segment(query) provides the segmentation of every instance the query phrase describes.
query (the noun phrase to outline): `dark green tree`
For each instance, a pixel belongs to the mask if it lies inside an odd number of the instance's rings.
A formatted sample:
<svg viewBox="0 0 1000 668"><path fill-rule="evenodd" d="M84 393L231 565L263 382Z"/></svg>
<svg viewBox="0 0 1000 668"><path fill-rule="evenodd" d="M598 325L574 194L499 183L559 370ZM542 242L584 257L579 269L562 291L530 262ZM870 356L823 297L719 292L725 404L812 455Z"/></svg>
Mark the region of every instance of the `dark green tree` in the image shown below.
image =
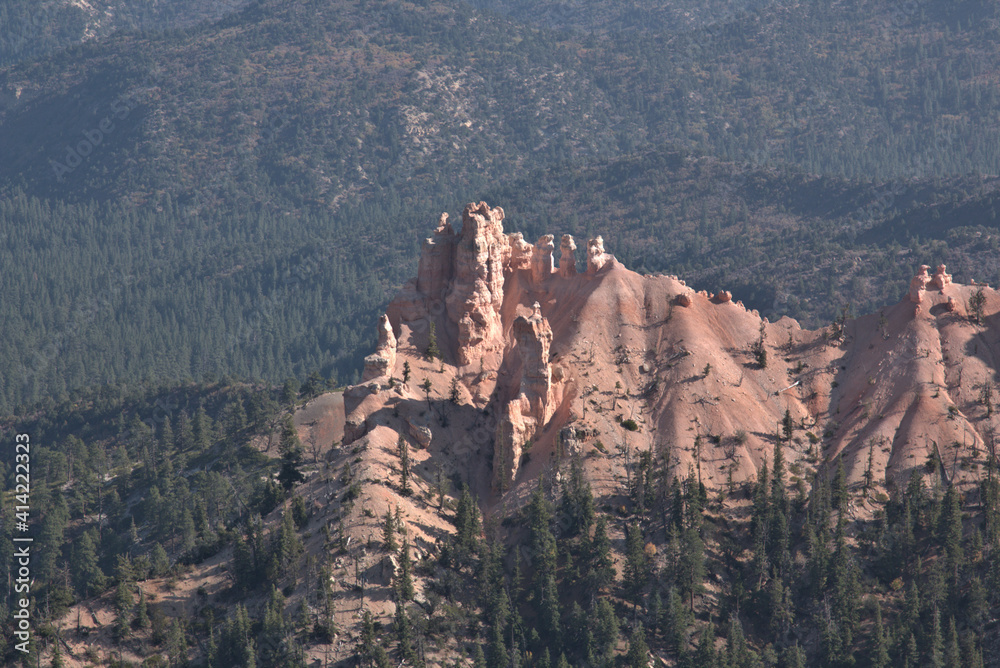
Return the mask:
<svg viewBox="0 0 1000 668"><path fill-rule="evenodd" d="M599 592L608 586L614 581L615 573L611 552L611 544L607 534L607 519L602 515L597 520L589 559L587 580L591 591Z"/></svg>
<svg viewBox="0 0 1000 668"><path fill-rule="evenodd" d="M356 652L359 664L363 668L390 668L391 663L387 654L377 638L374 621L370 612L366 610L362 622L362 627Z"/></svg>
<svg viewBox="0 0 1000 668"><path fill-rule="evenodd" d="M303 449L291 416L289 415L284 418L280 444L282 463L278 476L278 480L286 491L289 491L297 484L306 479L299 469L303 456Z"/></svg>
<svg viewBox="0 0 1000 668"><path fill-rule="evenodd" d="M637 523L631 523L626 530L625 561L623 582L626 594L636 607L642 606L643 593L650 577L649 561L644 549L644 541L641 529Z"/></svg>
<svg viewBox="0 0 1000 668"><path fill-rule="evenodd" d="M412 566L408 540L405 536L398 552L399 566L399 573L396 586L397 600L403 603L413 600L415 589L412 574Z"/></svg>
<svg viewBox="0 0 1000 668"><path fill-rule="evenodd" d="M397 442L397 454L399 459L400 469L400 493L405 496L409 496L413 493L410 484L410 465L409 444L402 434L400 435Z"/></svg>
<svg viewBox="0 0 1000 668"><path fill-rule="evenodd" d="M438 344L436 332L436 324L432 321L429 326L428 343L425 353L426 357L430 360L438 359L441 358L441 353Z"/></svg>
<svg viewBox="0 0 1000 668"><path fill-rule="evenodd" d="M607 665L613 661L613 655L619 639L620 625L618 618L611 604L607 599L602 597L597 600L593 615L593 633L595 650L598 659L602 664Z"/></svg>
<svg viewBox="0 0 1000 668"><path fill-rule="evenodd" d="M629 647L625 659L625 665L629 668L647 668L649 661L649 648L646 641L645 632L641 622L637 622L632 631L629 641Z"/></svg>
<svg viewBox="0 0 1000 668"><path fill-rule="evenodd" d="M703 582L705 574L704 553L704 544L698 527L690 527L684 532L678 569L679 581L682 592L687 596L690 609L694 611L694 598L702 592L704 587Z"/></svg>

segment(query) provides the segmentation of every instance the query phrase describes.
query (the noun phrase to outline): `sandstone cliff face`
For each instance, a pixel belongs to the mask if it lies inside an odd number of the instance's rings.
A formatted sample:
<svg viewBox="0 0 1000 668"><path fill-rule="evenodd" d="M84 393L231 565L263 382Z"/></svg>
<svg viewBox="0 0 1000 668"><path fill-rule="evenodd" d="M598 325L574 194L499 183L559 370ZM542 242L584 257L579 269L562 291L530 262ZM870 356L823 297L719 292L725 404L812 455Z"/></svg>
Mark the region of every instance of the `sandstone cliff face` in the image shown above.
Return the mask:
<svg viewBox="0 0 1000 668"><path fill-rule="evenodd" d="M458 337L456 355L460 365L468 365L485 353L500 350L502 335L499 311L503 302L504 268L505 260L509 260L510 250L502 225L504 214L500 207L491 209L484 201L477 205L467 204L463 213L463 227L455 247L453 280L446 301L448 317L453 322L458 322Z"/></svg>
<svg viewBox="0 0 1000 668"><path fill-rule="evenodd" d="M513 333L516 343L516 350L521 362L520 391L516 398L501 407L501 417L498 425L494 449L494 489L508 490L514 481L518 471L525 444L537 436L552 416L554 409L552 386L552 374L549 362L549 356L553 335L548 322L542 315L539 303L535 301L530 316L518 316L513 323Z"/></svg>

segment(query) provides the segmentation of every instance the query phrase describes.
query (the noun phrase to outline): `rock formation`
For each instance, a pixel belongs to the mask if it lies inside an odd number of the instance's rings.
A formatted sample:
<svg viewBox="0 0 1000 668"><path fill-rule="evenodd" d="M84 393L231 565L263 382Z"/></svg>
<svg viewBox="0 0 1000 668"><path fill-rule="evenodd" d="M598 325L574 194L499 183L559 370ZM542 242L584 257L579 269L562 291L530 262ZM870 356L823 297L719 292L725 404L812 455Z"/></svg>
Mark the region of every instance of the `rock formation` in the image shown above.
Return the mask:
<svg viewBox="0 0 1000 668"><path fill-rule="evenodd" d="M549 362L549 353L553 335L548 322L542 315L539 303L535 302L530 317L519 316L514 320L513 333L521 362L520 392L516 398L504 407L498 425L494 451L494 488L502 490L508 489L515 479L520 463L525 444L539 433L552 416L554 405L552 398L552 371Z"/></svg>
<svg viewBox="0 0 1000 668"><path fill-rule="evenodd" d="M483 354L500 349L502 335L499 311L503 301L504 259L510 256L508 243L502 227L504 212L500 207L491 209L484 201L476 205L470 204L465 207L461 234L456 243L454 258L454 278L446 300L447 311L450 321L458 323L457 357L461 365L468 365Z"/></svg>
<svg viewBox="0 0 1000 668"><path fill-rule="evenodd" d="M945 314L960 312L979 286L954 284L945 267L921 267L902 302L850 321L850 334L831 346L827 329L804 330L788 317L771 323L754 310L724 307L736 301L727 290L697 291L675 276L639 276L606 254L600 236L587 243L587 276L576 276L573 238L561 236L558 279L552 278L554 237L546 235L531 245L518 233L504 234L502 210L482 203L466 207L458 234L443 216L432 239L425 244L418 279L405 287L380 321L379 349L366 360L365 383L344 391L344 445L360 439L375 453L391 452L400 433L423 447L416 456L453 466L487 502L519 503L537 475L558 472L569 453L578 452L606 495L617 494L609 468L622 476L620 452L635 453L670 443L674 474L682 475L696 464L707 488L720 490L729 478L751 481L774 446L764 438L787 413L810 433L824 433L824 462L841 456L849 480L860 481L872 455L878 479L902 480L928 459L927 443L962 443L968 453L985 451L977 420L964 417L979 410L978 380L998 372L991 356L973 355L981 328L990 328L1000 310L1000 293L984 288L984 324ZM407 357L416 382L386 392L381 378L403 364L392 355ZM428 366L421 353L429 322L435 322L445 359ZM768 351L766 368L753 359L757 341ZM806 448L788 447L786 457L798 461L807 456ZM696 446L698 434L721 435ZM958 471L958 480L975 477ZM708 299L722 308L706 308Z"/></svg>
<svg viewBox="0 0 1000 668"><path fill-rule="evenodd" d="M428 297L432 298L440 298L444 293L452 274L452 259L455 240L455 234L449 222L447 213L442 213L433 238L427 238L424 243L421 254L416 285L416 289Z"/></svg>
<svg viewBox="0 0 1000 668"><path fill-rule="evenodd" d="M909 298L912 303L919 304L923 301L923 296L927 285L931 280L929 273L929 265L922 265L918 273L911 281L909 291Z"/></svg>
<svg viewBox="0 0 1000 668"><path fill-rule="evenodd" d="M552 255L555 247L553 235L547 234L539 238L533 248L531 263L531 268L532 282L537 285L550 277L553 271L553 259Z"/></svg>
<svg viewBox="0 0 1000 668"><path fill-rule="evenodd" d="M395 365L397 346L397 341L387 315L383 314L380 318L378 326L378 341L375 353L366 357L364 361L364 367L362 382L366 382L378 378L391 375Z"/></svg>
<svg viewBox="0 0 1000 668"><path fill-rule="evenodd" d="M938 267L936 272L930 282L930 287L933 289L941 290L952 283L952 276L947 273L945 264L938 265Z"/></svg>
<svg viewBox="0 0 1000 668"><path fill-rule="evenodd" d="M479 362L484 355L500 353L504 345L500 313L504 298L504 282L507 276L517 271L527 271L532 285L541 286L554 272L554 236L545 234L534 244L527 243L520 232L505 235L503 229L504 210L481 203L467 205L463 211L461 232L456 233L449 222L447 214L442 214L433 235L424 241L416 280L406 284L387 309L390 322L397 325L423 320L424 325L409 329L426 331L429 320L437 321L439 330L449 322L458 328L453 354L461 366ZM575 243L572 236L564 235L561 241L560 276L568 278L576 275ZM614 259L605 253L602 238L598 237L588 242L588 273L594 274ZM373 358L364 378L377 377L393 365ZM439 322L444 315L447 322Z"/></svg>
<svg viewBox="0 0 1000 668"><path fill-rule="evenodd" d="M568 234L564 234L561 239L559 269L559 273L563 278L568 278L576 275L577 273L575 252L577 248L574 238Z"/></svg>
<svg viewBox="0 0 1000 668"><path fill-rule="evenodd" d="M507 267L508 270L529 270L531 266L532 253L534 248L531 244L524 240L522 233L516 232L508 235L509 255L509 259Z"/></svg>
<svg viewBox="0 0 1000 668"><path fill-rule="evenodd" d="M713 297L713 301L720 304L730 302L732 299L732 292L724 290L719 290Z"/></svg>
<svg viewBox="0 0 1000 668"><path fill-rule="evenodd" d="M598 236L588 241L587 262L588 262L587 273L593 275L600 271L613 257L605 253L603 238Z"/></svg>

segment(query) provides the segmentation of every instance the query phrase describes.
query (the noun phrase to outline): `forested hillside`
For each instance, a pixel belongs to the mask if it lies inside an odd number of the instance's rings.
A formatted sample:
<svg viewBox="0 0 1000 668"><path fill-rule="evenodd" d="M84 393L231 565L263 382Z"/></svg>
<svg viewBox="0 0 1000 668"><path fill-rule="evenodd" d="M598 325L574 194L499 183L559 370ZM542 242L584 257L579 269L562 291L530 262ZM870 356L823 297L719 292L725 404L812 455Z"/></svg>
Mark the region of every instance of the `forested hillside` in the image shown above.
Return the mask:
<svg viewBox="0 0 1000 668"><path fill-rule="evenodd" d="M652 655L659 665L705 668L995 665L1000 584L1000 490L995 453L985 453L980 487L963 494L939 476L939 463L932 460L905 487L889 486L889 494L847 483L843 468L811 458L788 466L784 453L813 439L789 418L755 481L708 492L694 474L676 475L663 453L645 452L631 460L613 495L595 496L578 455L556 463L559 480L544 476L522 509L484 521L463 477L443 478L410 461L401 445L391 480L369 480L360 475L363 459L383 456L363 446L298 441L291 414L324 388L314 379L300 389L242 385L184 385L124 393L109 389L1 425L6 438L29 432L32 444L32 512L35 639L28 657L15 653L8 608L1 608L0 655L11 661L114 665L284 667L312 665L458 665L482 668L576 666L644 668ZM403 503L437 513L447 526L433 546L412 541L417 528ZM0 538L0 569L10 566L15 526L10 505L4 504ZM378 518L362 502L374 492L396 495L396 512ZM362 515L382 524L380 533L358 540L357 518ZM365 602L378 609L393 601L393 621L373 619ZM3 479L14 480L13 449L2 457Z"/></svg>

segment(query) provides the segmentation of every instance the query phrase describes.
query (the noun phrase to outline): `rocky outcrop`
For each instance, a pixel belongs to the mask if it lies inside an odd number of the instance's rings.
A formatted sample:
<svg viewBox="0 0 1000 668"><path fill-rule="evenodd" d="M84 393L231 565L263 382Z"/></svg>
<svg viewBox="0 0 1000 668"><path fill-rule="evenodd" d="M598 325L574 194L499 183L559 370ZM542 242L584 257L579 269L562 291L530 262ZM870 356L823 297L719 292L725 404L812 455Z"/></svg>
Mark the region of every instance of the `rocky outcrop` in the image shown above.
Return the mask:
<svg viewBox="0 0 1000 668"><path fill-rule="evenodd" d="M500 318L500 310L503 300L504 260L510 258L510 250L502 225L504 213L500 207L491 208L483 201L476 205L470 204L465 207L461 234L457 240L454 256L454 279L446 300L447 313L451 321L458 323L458 337L456 355L460 365L468 365L486 353L500 350L502 345L502 328Z"/></svg>
<svg viewBox="0 0 1000 668"><path fill-rule="evenodd" d="M689 293L682 293L676 296L676 304L682 307L689 307L693 302L692 295Z"/></svg>
<svg viewBox="0 0 1000 668"><path fill-rule="evenodd" d="M420 447L425 448L429 447L433 436L432 432L427 425L410 417L407 421L408 430L411 437L418 443Z"/></svg>
<svg viewBox="0 0 1000 668"><path fill-rule="evenodd" d="M715 303L721 304L731 302L732 298L732 292L724 290L720 290L712 298Z"/></svg>
<svg viewBox="0 0 1000 668"><path fill-rule="evenodd" d="M552 331L547 320L542 316L539 303L535 302L532 313L529 317L520 316L514 321L513 332L521 362L520 392L518 397L503 407L501 417L498 423L494 454L494 487L502 491L510 488L517 474L525 444L538 435L552 416L555 407L552 398L552 373L549 361L549 353L552 340Z"/></svg>
<svg viewBox="0 0 1000 668"><path fill-rule="evenodd" d="M587 262L587 272L590 276L600 271L613 257L604 251L604 244L602 236L598 236L588 241Z"/></svg>
<svg viewBox="0 0 1000 668"><path fill-rule="evenodd" d="M930 266L926 265L922 265L918 273L911 281L909 291L909 298L912 303L919 304L923 301L923 297L927 285L931 280L929 273Z"/></svg>
<svg viewBox="0 0 1000 668"><path fill-rule="evenodd" d="M946 272L946 265L942 264L937 267L937 269L929 284L931 289L942 290L952 283L952 276Z"/></svg>
<svg viewBox="0 0 1000 668"><path fill-rule="evenodd" d="M570 234L562 235L560 249L559 274L565 278L577 275L576 260L575 254L577 247L574 239Z"/></svg>
<svg viewBox="0 0 1000 668"><path fill-rule="evenodd" d="M416 289L424 295L432 299L441 298L444 294L452 277L453 270L452 265L456 236L448 220L448 213L442 213L433 237L425 240L421 254L416 285Z"/></svg>
<svg viewBox="0 0 1000 668"><path fill-rule="evenodd" d="M531 266L532 253L534 247L524 239L521 232L508 234L509 258L507 266L507 270L529 270Z"/></svg>
<svg viewBox="0 0 1000 668"><path fill-rule="evenodd" d="M553 259L552 255L555 248L553 235L547 234L539 238L533 248L531 263L531 268L532 282L536 285L540 284L545 280L550 277L553 271Z"/></svg>
<svg viewBox="0 0 1000 668"><path fill-rule="evenodd" d="M391 375L394 368L396 357L397 341L387 314L383 314L379 320L378 331L378 342L375 353L366 357L364 361L364 369L362 379L362 383L378 378Z"/></svg>
<svg viewBox="0 0 1000 668"><path fill-rule="evenodd" d="M441 332L442 319L457 326L457 336L453 338L454 353L459 365L464 366L481 361L484 355L503 351L503 335L500 313L504 298L504 279L517 271L527 271L532 286L540 286L556 271L553 256L555 249L554 236L545 234L534 244L528 243L520 232L505 234L503 228L504 211L499 207L491 208L484 202L467 205L463 211L461 232L456 233L449 222L447 214L442 214L432 237L426 239L422 248L417 278L407 283L387 309L389 320L398 328L402 323L424 321L423 327L410 327L411 331L426 331L428 321L436 321ZM613 256L605 253L602 237L588 241L587 265L589 274L595 274L613 260ZM569 234L561 238L561 253L558 274L564 278L576 275L575 241ZM377 352L366 360L365 380L392 373L394 359Z"/></svg>

